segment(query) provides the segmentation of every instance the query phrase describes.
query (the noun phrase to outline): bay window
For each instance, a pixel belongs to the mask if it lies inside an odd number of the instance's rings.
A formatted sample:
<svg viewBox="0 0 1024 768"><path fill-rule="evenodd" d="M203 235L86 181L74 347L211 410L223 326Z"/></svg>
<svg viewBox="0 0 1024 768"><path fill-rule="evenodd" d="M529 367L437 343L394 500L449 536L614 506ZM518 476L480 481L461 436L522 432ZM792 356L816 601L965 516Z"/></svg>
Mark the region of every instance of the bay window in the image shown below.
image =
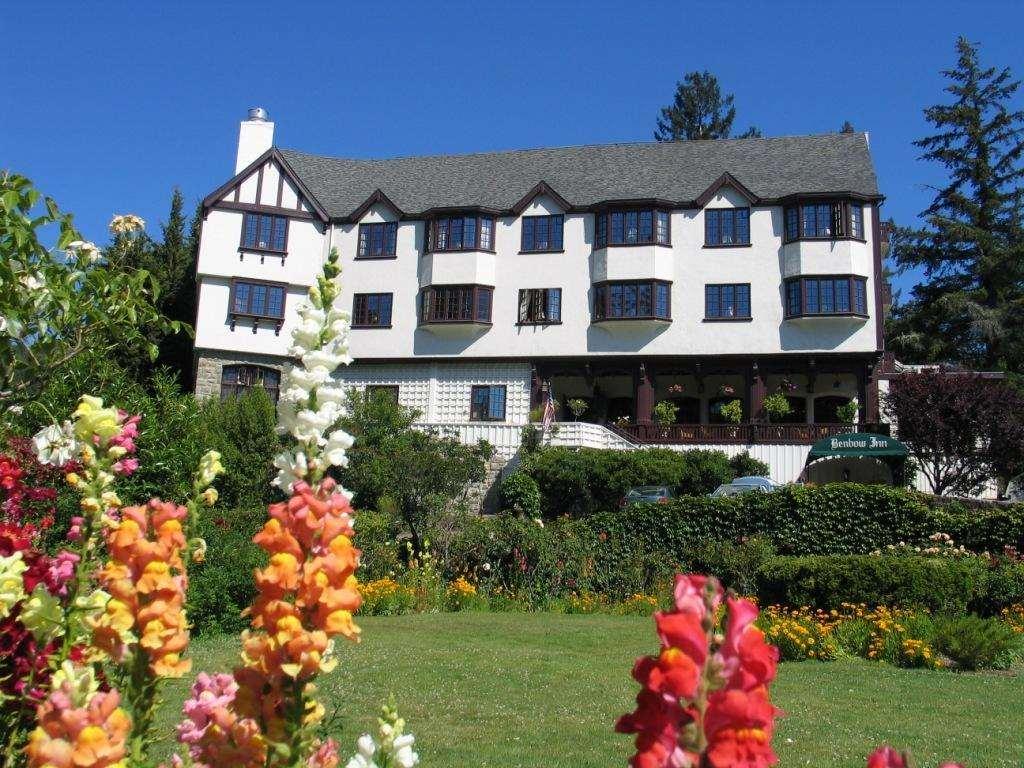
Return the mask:
<svg viewBox="0 0 1024 768"><path fill-rule="evenodd" d="M492 287L469 285L440 285L423 288L420 300L420 311L421 323L491 323Z"/></svg>
<svg viewBox="0 0 1024 768"><path fill-rule="evenodd" d="M842 315L867 316L866 279L858 276L840 275L842 276L821 276L794 278L786 282L786 303L785 308L787 317L797 317L823 315Z"/></svg>
<svg viewBox="0 0 1024 768"><path fill-rule="evenodd" d="M671 320L671 284L665 281L651 280L642 281L622 281L597 284L594 288L594 304L593 317L594 321L621 319L652 319Z"/></svg>
<svg viewBox="0 0 1024 768"><path fill-rule="evenodd" d="M614 209L607 211L602 211L595 214L595 247L640 245L645 244L670 245L670 220L668 211L655 209Z"/></svg>
<svg viewBox="0 0 1024 768"><path fill-rule="evenodd" d="M788 206L784 210L785 231L784 236L786 242L804 239L851 239L864 240L863 204L856 201L830 200L804 202Z"/></svg>
<svg viewBox="0 0 1024 768"><path fill-rule="evenodd" d="M430 224L427 250L433 252L482 250L487 251L494 251L494 218L486 215L467 214L463 216L451 216L436 218Z"/></svg>

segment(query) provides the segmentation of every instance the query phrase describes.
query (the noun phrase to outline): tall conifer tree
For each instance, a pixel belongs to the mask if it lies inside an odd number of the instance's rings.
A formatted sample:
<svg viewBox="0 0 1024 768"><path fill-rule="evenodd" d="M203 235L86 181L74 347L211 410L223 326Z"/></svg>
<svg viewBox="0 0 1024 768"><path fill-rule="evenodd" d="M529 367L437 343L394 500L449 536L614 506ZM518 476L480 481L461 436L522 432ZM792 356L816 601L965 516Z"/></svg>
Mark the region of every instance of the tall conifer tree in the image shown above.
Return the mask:
<svg viewBox="0 0 1024 768"><path fill-rule="evenodd" d="M672 141L702 139L718 139L730 137L736 112L732 93L723 95L717 77L708 71L694 71L685 75L683 81L677 83L673 103L661 110L654 136L657 141ZM739 138L761 137L760 129L751 126Z"/></svg>
<svg viewBox="0 0 1024 768"><path fill-rule="evenodd" d="M947 169L948 181L922 215L926 225L921 228L897 228L891 253L899 271L923 269L924 279L912 289L908 302L896 308L889 329L890 347L903 358L919 362L955 362L986 369L1021 370L1024 359L1024 235L1022 228L1023 171L1020 162L1024 146L1024 113L1011 104L1020 86L1008 68L982 67L976 46L962 37L957 42L957 67L944 71L951 102L926 108L925 115L937 132L914 143L924 151L922 159L939 163Z"/></svg>

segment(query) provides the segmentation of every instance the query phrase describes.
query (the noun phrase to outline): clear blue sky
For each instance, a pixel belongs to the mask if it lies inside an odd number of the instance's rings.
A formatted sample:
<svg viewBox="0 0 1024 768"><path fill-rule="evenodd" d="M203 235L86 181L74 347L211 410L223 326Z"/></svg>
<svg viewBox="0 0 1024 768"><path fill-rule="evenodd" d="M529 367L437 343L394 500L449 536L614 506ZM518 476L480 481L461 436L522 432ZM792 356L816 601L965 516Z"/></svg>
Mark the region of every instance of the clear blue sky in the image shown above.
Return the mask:
<svg viewBox="0 0 1024 768"><path fill-rule="evenodd" d="M943 97L940 70L954 63L954 39L961 33L982 44L983 61L1011 68L1024 79L1024 2L789 3L483 2L460 4L248 2L244 3L52 3L42 0L7 6L0 21L3 37L4 107L0 113L0 165L26 174L75 216L86 237L105 243L107 223L114 212L137 212L157 234L173 187L180 186L190 205L230 177L239 123L249 105L265 105L277 125L277 144L318 153L358 157L477 151L651 139L658 108L670 101L676 81L693 69L712 70L737 101L737 131L755 123L769 136L833 131L847 119L869 133L888 215L907 223L931 201L926 185L941 182L940 171L918 160L912 140L928 133L921 109Z"/></svg>

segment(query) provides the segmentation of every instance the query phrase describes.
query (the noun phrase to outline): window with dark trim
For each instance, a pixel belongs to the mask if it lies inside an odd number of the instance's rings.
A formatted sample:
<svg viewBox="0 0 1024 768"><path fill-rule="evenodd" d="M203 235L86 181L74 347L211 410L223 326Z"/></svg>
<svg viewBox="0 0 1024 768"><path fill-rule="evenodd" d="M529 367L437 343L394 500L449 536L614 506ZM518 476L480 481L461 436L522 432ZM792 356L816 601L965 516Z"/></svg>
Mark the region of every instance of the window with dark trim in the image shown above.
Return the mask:
<svg viewBox="0 0 1024 768"><path fill-rule="evenodd" d="M399 385L367 385L365 389L366 400L373 400L382 395L387 397L393 402L397 404L399 401Z"/></svg>
<svg viewBox="0 0 1024 768"><path fill-rule="evenodd" d="M378 294L355 294L353 300L352 327L357 328L390 327L392 312L392 293L380 293Z"/></svg>
<svg viewBox="0 0 1024 768"><path fill-rule="evenodd" d="M433 220L430 226L429 251L436 252L477 250L494 251L494 218L486 215L467 214L463 216L442 217Z"/></svg>
<svg viewBox="0 0 1024 768"><path fill-rule="evenodd" d="M549 288L545 289L520 289L518 301L518 324L548 324L561 322L561 288Z"/></svg>
<svg viewBox="0 0 1024 768"><path fill-rule="evenodd" d="M245 249L283 253L287 251L288 218L253 212L245 212L243 220L243 227L241 241L241 248Z"/></svg>
<svg viewBox="0 0 1024 768"><path fill-rule="evenodd" d="M471 389L470 421L505 421L506 385L474 385Z"/></svg>
<svg viewBox="0 0 1024 768"><path fill-rule="evenodd" d="M705 319L747 319L751 318L750 293L750 284L706 284L705 289Z"/></svg>
<svg viewBox="0 0 1024 768"><path fill-rule="evenodd" d="M671 245L670 215L668 211L655 209L613 209L595 213L595 248L602 248L610 245L614 246L648 244Z"/></svg>
<svg viewBox="0 0 1024 768"><path fill-rule="evenodd" d="M629 319L671 319L671 283L664 281L648 280L646 281L628 281L596 284L594 288L594 320Z"/></svg>
<svg viewBox="0 0 1024 768"><path fill-rule="evenodd" d="M278 320L283 319L284 313L286 286L280 284L261 282L254 282L236 279L232 281L231 298L231 314L261 318L266 318Z"/></svg>
<svg viewBox="0 0 1024 768"><path fill-rule="evenodd" d="M729 208L727 209L705 209L705 246L723 246L750 245L749 208Z"/></svg>
<svg viewBox="0 0 1024 768"><path fill-rule="evenodd" d="M786 282L786 317L795 317L821 315L846 315L867 316L866 278L854 276L828 276L826 277L806 277L791 279Z"/></svg>
<svg viewBox="0 0 1024 768"><path fill-rule="evenodd" d="M262 366L250 365L227 365L222 368L220 396L222 400L232 396L241 395L257 387L262 387L275 404L278 400L280 385L280 372L275 369Z"/></svg>
<svg viewBox="0 0 1024 768"><path fill-rule="evenodd" d="M392 258L396 256L397 222L386 222L382 223L359 224L357 259Z"/></svg>
<svg viewBox="0 0 1024 768"><path fill-rule="evenodd" d="M811 201L789 206L784 209L785 235L786 242L802 239L864 239L863 208L862 203L851 201L823 200L825 201Z"/></svg>
<svg viewBox="0 0 1024 768"><path fill-rule="evenodd" d="M546 216L525 216L522 220L522 227L521 250L527 252L563 251L563 239L564 219L563 215L548 215Z"/></svg>
<svg viewBox="0 0 1024 768"><path fill-rule="evenodd" d="M420 315L422 323L464 322L491 323L492 288L486 286L464 285L446 286L430 286L424 289L421 294Z"/></svg>

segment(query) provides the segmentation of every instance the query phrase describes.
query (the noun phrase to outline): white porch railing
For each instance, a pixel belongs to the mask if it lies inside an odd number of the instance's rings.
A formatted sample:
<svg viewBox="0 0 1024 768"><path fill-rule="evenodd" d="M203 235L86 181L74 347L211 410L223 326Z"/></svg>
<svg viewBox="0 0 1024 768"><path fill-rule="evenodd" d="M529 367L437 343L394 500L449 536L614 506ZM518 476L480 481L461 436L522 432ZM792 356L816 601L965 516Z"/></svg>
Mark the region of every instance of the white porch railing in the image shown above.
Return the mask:
<svg viewBox="0 0 1024 768"><path fill-rule="evenodd" d="M628 450L639 446L601 425L583 422L559 422L554 424L551 433L545 440L545 444L557 446Z"/></svg>
<svg viewBox="0 0 1024 768"><path fill-rule="evenodd" d="M473 445L484 439L494 447L496 453L507 459L512 458L518 450L521 442L521 435L522 425L481 422L417 422L412 427L425 430L431 429L443 434L449 434L455 437L462 443L468 445Z"/></svg>

